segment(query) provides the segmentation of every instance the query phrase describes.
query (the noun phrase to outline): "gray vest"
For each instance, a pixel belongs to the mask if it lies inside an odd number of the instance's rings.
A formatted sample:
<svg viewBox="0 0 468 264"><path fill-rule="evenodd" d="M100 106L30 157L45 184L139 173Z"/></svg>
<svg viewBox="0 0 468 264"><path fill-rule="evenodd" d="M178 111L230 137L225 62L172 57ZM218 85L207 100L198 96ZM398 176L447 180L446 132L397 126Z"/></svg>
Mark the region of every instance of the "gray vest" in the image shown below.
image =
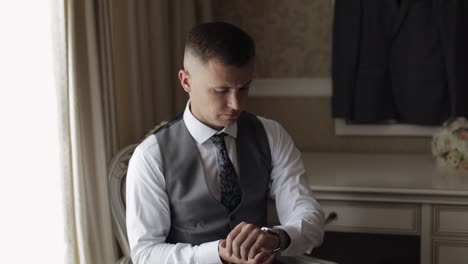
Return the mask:
<svg viewBox="0 0 468 264"><path fill-rule="evenodd" d="M190 134L182 118L173 121L155 132L162 156L162 168L166 183L166 189L170 203L171 227L166 243L189 243L194 245L225 238L236 225L243 221L255 224L260 227L266 225L267 217L267 200L270 181L271 163L271 153L264 127L257 117L244 111L237 120L238 132L236 142L241 187L243 194L242 200L238 207L230 213L223 205L214 198L208 188L205 178L204 169L195 141Z"/></svg>

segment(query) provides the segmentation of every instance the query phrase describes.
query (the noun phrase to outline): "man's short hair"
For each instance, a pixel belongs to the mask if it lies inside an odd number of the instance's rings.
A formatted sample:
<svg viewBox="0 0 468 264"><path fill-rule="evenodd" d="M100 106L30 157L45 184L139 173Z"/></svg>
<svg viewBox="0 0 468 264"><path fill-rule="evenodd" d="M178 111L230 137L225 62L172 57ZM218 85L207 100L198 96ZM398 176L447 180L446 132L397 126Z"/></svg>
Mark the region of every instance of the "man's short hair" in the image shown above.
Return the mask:
<svg viewBox="0 0 468 264"><path fill-rule="evenodd" d="M185 52L189 52L194 55L204 63L213 58L218 59L222 64L239 67L248 64L255 56L255 42L248 34L241 29L231 24L223 22L211 22L197 25L189 32L185 48Z"/></svg>

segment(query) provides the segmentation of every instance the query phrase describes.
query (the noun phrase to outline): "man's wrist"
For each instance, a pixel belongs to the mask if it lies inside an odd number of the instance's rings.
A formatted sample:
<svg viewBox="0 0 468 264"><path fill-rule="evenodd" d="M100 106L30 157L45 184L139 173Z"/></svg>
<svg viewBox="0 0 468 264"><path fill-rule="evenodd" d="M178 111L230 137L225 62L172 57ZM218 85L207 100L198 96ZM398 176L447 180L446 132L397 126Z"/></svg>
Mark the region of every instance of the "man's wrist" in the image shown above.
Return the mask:
<svg viewBox="0 0 468 264"><path fill-rule="evenodd" d="M274 228L262 227L261 230L262 230L276 236L278 239L278 247L274 250L277 251L284 250L288 248L291 242L291 240L288 234L285 230L278 228Z"/></svg>
<svg viewBox="0 0 468 264"><path fill-rule="evenodd" d="M284 250L288 248L291 243L291 239L289 235L285 230L278 228L276 228L272 229L279 233L279 239L280 243L279 244L280 250Z"/></svg>

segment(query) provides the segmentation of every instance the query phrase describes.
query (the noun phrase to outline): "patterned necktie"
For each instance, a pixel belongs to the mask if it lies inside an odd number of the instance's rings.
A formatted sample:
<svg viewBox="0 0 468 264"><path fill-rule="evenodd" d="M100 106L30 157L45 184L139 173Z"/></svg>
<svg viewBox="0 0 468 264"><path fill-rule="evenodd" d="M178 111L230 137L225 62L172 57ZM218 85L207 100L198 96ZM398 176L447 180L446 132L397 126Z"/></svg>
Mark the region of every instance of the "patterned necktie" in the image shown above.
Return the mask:
<svg viewBox="0 0 468 264"><path fill-rule="evenodd" d="M241 200L242 194L241 189L239 185L238 178L233 165L229 158L224 139L225 133L220 133L222 134L215 135L210 138L211 142L215 145L217 154L218 173L220 182L221 199L221 203L229 209L229 211L233 211L237 207Z"/></svg>

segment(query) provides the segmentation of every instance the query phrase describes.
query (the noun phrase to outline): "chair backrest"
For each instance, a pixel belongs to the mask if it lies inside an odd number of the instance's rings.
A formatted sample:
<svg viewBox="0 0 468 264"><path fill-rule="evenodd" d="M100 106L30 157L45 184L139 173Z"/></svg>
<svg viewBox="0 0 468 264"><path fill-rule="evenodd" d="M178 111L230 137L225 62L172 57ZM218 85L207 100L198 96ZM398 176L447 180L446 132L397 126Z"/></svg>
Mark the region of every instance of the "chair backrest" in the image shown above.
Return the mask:
<svg viewBox="0 0 468 264"><path fill-rule="evenodd" d="M127 234L125 210L126 208L125 198L126 198L125 192L126 188L126 178L129 160L138 144L134 144L126 147L119 151L113 158L110 163L108 177L111 209L112 213L113 225L114 232L121 250L124 256L129 256L130 252Z"/></svg>

